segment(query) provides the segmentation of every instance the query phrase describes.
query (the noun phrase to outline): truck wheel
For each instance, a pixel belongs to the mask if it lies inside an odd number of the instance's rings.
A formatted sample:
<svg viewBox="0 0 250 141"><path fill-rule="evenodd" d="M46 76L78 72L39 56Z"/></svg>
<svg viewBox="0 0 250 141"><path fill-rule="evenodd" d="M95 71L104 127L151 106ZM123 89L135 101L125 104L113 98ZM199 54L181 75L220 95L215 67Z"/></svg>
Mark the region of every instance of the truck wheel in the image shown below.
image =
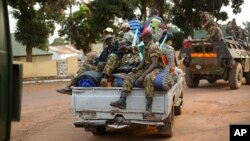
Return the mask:
<svg viewBox="0 0 250 141"><path fill-rule="evenodd" d="M186 83L189 88L197 88L199 84L199 79L193 78L192 79L191 73L189 69L186 69L185 72L185 79Z"/></svg>
<svg viewBox="0 0 250 141"><path fill-rule="evenodd" d="M102 127L93 127L91 131L93 135L98 136L104 135L106 132L106 127L104 126Z"/></svg>
<svg viewBox="0 0 250 141"><path fill-rule="evenodd" d="M183 97L183 92L181 92L181 96L178 98L182 101L181 102L179 106L174 106L174 114L177 115L181 115L182 113Z"/></svg>
<svg viewBox="0 0 250 141"><path fill-rule="evenodd" d="M171 137L173 136L173 132L174 118L174 112L175 114L174 110L174 106L173 105L170 113L168 117L166 118L164 122L166 123L164 124L166 125L157 127L158 133L160 135L166 137Z"/></svg>
<svg viewBox="0 0 250 141"><path fill-rule="evenodd" d="M217 80L213 78L211 78L207 80L210 84L212 84L216 82Z"/></svg>
<svg viewBox="0 0 250 141"><path fill-rule="evenodd" d="M236 62L232 69L229 70L229 85L231 89L239 89L241 87L243 75L242 67L240 63L238 62Z"/></svg>
<svg viewBox="0 0 250 141"><path fill-rule="evenodd" d="M245 74L246 84L249 85L250 85L250 72L248 72Z"/></svg>

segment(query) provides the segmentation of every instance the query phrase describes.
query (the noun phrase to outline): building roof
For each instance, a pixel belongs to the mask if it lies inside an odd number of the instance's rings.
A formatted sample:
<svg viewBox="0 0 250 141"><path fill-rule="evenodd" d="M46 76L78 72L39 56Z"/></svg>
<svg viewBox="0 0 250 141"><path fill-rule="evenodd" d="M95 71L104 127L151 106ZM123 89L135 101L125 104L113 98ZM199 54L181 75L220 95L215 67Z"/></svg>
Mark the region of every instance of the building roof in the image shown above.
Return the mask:
<svg viewBox="0 0 250 141"><path fill-rule="evenodd" d="M26 53L26 47L20 43L15 40L14 34L11 34L11 40L12 48L12 52L14 57L20 57L27 56ZM32 55L35 56L42 56L51 55L53 54L46 51L36 48L33 48L32 51Z"/></svg>
<svg viewBox="0 0 250 141"><path fill-rule="evenodd" d="M62 55L65 54L82 54L82 52L76 49L75 48L73 45L58 45L56 46L49 46L49 50L57 53Z"/></svg>

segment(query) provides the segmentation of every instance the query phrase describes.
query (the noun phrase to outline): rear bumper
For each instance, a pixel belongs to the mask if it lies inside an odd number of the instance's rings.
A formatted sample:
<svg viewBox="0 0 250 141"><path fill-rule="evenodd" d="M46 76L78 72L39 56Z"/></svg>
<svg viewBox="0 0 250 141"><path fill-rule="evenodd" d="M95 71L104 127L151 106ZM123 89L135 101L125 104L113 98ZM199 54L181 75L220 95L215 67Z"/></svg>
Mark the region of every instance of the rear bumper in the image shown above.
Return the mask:
<svg viewBox="0 0 250 141"><path fill-rule="evenodd" d="M125 120L121 122L117 123L118 122L111 123L107 121L109 120L78 120L74 122L75 127L79 128L83 128L94 127L106 126L114 128L126 127L132 124L149 125L156 126L160 126L164 125L164 122L162 121L153 121L147 120L149 121L133 120Z"/></svg>

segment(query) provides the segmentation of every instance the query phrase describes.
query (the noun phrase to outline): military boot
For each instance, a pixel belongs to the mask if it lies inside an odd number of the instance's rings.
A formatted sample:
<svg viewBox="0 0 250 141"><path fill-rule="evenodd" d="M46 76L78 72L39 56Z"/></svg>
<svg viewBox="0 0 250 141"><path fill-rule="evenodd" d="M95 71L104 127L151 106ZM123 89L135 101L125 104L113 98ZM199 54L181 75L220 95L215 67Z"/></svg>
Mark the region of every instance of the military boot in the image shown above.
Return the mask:
<svg viewBox="0 0 250 141"><path fill-rule="evenodd" d="M112 102L111 101L110 106L115 107L122 109L126 109L126 99L127 93L126 92L122 92L120 96L120 99L114 102Z"/></svg>
<svg viewBox="0 0 250 141"><path fill-rule="evenodd" d="M71 80L70 84L65 87L66 88L57 89L56 91L62 94L67 94L71 95L72 93L72 91L71 86L75 86L76 82L75 78L71 79Z"/></svg>
<svg viewBox="0 0 250 141"><path fill-rule="evenodd" d="M153 115L152 114L152 103L153 97L146 97L146 110L144 114L145 117Z"/></svg>

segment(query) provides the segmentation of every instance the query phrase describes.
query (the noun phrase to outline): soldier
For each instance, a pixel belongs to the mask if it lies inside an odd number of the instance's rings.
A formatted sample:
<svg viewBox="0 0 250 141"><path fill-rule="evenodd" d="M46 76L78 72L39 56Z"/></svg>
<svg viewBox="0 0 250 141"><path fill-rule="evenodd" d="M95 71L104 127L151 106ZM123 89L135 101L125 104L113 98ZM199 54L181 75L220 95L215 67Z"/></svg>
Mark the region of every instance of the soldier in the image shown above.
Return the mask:
<svg viewBox="0 0 250 141"><path fill-rule="evenodd" d="M121 25L121 29L123 32L123 38L127 38L129 42L133 43L132 42L134 37L134 33L130 30L130 25L128 23L124 23Z"/></svg>
<svg viewBox="0 0 250 141"><path fill-rule="evenodd" d="M211 24L215 24L213 18L214 17L207 12L205 11L199 11L199 13L201 21L201 28L203 29L207 29Z"/></svg>
<svg viewBox="0 0 250 141"><path fill-rule="evenodd" d="M236 22L236 20L234 19L231 21L229 21L226 27L226 31L228 35L229 34L232 35L235 40L237 37L238 32L238 28Z"/></svg>
<svg viewBox="0 0 250 141"><path fill-rule="evenodd" d="M122 39L118 40L119 47L118 52L114 53L113 53L110 55L109 56L106 64L102 72L103 73L103 77L101 81L101 85L102 87L106 87L108 84L108 80L106 79L110 77L112 72L116 69L122 66L127 65L133 66L137 66L138 63L139 65L139 59L138 52L132 50L132 48L130 45L131 43L125 38L120 38Z"/></svg>
<svg viewBox="0 0 250 141"><path fill-rule="evenodd" d="M219 26L213 24L209 26L207 30L208 34L206 38L209 40L207 41L221 41L223 38L223 34Z"/></svg>
<svg viewBox="0 0 250 141"><path fill-rule="evenodd" d="M114 52L117 52L117 48L115 47L115 43L114 39L112 35L108 34L105 38L105 41L108 46L104 49L99 57L95 60L95 64L94 65L85 63L78 71L75 77L71 79L71 81L69 85L64 88L60 89L57 89L56 91L63 94L71 94L71 86L75 86L76 85L76 81L79 75L84 72L86 71L95 70L101 72L102 72L103 69L107 61L109 55Z"/></svg>
<svg viewBox="0 0 250 141"><path fill-rule="evenodd" d="M144 116L148 116L152 114L152 104L154 93L154 87L153 83L156 77L160 72L164 66L161 58L161 54L159 48L153 41L152 33L149 29L145 29L147 30L144 30L141 36L142 36L142 41L143 41L145 45L145 49L143 55L143 59L139 66L133 69L133 72L131 72L126 76L124 81L123 84L121 95L119 100L110 103L111 106L116 107L122 109L126 109L126 97L130 94L133 87L133 85L136 79L139 84L144 84L146 100L146 110L144 114Z"/></svg>
<svg viewBox="0 0 250 141"><path fill-rule="evenodd" d="M107 28L103 30L102 39L103 37L103 49L107 47L107 45L105 41L105 37L108 35L113 35L113 29L109 27L107 27Z"/></svg>

